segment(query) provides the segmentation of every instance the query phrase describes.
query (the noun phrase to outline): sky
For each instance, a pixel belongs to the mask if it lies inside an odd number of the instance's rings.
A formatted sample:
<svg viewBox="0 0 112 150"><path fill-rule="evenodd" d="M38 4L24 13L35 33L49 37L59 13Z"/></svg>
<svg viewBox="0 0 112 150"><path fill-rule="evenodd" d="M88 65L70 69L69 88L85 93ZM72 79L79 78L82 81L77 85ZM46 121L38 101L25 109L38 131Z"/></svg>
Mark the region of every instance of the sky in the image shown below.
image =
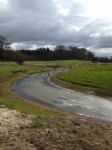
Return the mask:
<svg viewBox="0 0 112 150"><path fill-rule="evenodd" d="M48 47L52 48L57 45L61 45L83 47L93 51L97 56L112 56L112 0L0 0L0 35L6 36L10 40L12 48L17 49L27 48L28 49L35 49L39 47Z"/></svg>

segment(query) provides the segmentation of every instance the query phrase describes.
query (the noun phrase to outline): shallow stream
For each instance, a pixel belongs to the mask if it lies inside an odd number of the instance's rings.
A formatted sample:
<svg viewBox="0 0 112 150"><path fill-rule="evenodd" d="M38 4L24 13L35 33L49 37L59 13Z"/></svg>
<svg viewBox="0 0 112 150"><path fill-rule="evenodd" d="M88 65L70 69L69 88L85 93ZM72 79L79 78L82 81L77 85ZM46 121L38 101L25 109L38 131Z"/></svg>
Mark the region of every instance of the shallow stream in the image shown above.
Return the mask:
<svg viewBox="0 0 112 150"><path fill-rule="evenodd" d="M49 81L49 77L50 75L56 73L61 72L64 70L62 68L42 73L34 74L26 77L21 80L16 81L12 86L11 88L19 94L25 97L30 101L37 103L41 102L40 103L48 105L52 107L54 107L66 110L67 111L73 112L93 117L104 120L112 121L112 102L106 99L91 95L73 91L68 89L66 89L56 85Z"/></svg>

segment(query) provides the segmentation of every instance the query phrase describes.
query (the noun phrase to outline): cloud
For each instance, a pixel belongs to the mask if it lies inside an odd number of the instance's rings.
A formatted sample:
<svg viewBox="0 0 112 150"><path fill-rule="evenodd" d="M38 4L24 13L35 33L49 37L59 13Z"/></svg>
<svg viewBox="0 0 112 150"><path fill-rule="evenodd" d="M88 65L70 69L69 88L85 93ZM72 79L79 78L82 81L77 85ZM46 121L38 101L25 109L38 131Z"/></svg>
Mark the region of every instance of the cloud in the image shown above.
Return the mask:
<svg viewBox="0 0 112 150"><path fill-rule="evenodd" d="M107 57L111 58L112 56L112 48L107 48L109 49L105 48L99 48L101 49L92 50L95 54L96 56L103 57Z"/></svg>
<svg viewBox="0 0 112 150"><path fill-rule="evenodd" d="M34 1L28 0L2 0L3 7L0 11L0 34L1 34L7 37L12 43L13 47L18 48L32 48L40 46L64 44L65 45L72 45L76 46L89 48L94 49L98 52L98 49L107 48L111 48L112 46L112 35L111 33L112 29L111 25L112 21L108 22L102 19L98 19L94 20L83 14L86 12L86 8L82 2L82 0L32 0ZM99 52L101 52L100 49ZM110 50L109 53L110 55Z"/></svg>

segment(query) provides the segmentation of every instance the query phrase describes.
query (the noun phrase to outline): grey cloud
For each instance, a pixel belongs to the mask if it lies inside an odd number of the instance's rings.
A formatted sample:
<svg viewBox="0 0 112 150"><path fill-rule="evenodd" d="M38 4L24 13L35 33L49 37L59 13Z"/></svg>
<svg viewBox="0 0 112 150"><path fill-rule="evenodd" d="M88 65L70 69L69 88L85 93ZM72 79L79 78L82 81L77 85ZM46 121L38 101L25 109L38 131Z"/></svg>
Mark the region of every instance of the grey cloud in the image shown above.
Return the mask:
<svg viewBox="0 0 112 150"><path fill-rule="evenodd" d="M95 39L97 40L97 44L96 47L99 48L112 48L112 36L105 36Z"/></svg>
<svg viewBox="0 0 112 150"><path fill-rule="evenodd" d="M69 9L69 11L68 15L63 16L65 15L60 14L57 6L55 1L53 0L32 0L34 1L28 0L9 0L9 7L5 10L0 10L0 34L4 35L13 42L18 43L25 43L18 46L22 46L31 48L33 44L38 45L55 45L59 44L72 45L83 47L96 48L108 48L112 47L112 39L111 35L106 35L103 33L102 35L103 28L108 26L111 24L102 20L97 20L91 21L90 18L81 15L84 11L85 9L81 4L80 2L72 0L68 1L69 0L64 0L60 1L64 7ZM75 26L80 29L77 31L71 29L71 31L68 29L72 26ZM90 35L92 35L96 34L100 32L102 36L96 37Z"/></svg>
<svg viewBox="0 0 112 150"><path fill-rule="evenodd" d="M85 7L80 3L80 1L71 0L67 1L69 0L62 0L61 2L64 7L65 5L65 8L68 8L70 13L71 14L76 15L74 16L80 15L85 11ZM60 2L60 0L57 1Z"/></svg>
<svg viewBox="0 0 112 150"><path fill-rule="evenodd" d="M112 36L108 35L107 36L103 34L105 33L102 34L103 28L108 26L110 25L109 23L104 21L105 20L96 20L94 21L93 21L84 26L78 33L77 36L77 42L79 42L79 45L87 47L96 48L107 48L105 47L109 48L112 47ZM98 34L96 33L100 33L100 36L96 37L98 36L95 37L94 35L92 38L91 34L92 35Z"/></svg>
<svg viewBox="0 0 112 150"><path fill-rule="evenodd" d="M43 35L46 36L47 34L47 29L49 32L50 27L52 30L53 26L55 30L56 27L57 21L57 16L55 12L53 11L57 9L54 9L55 6L53 4L53 3L49 5L46 7L50 2L50 0L45 0L44 4L44 6L42 2L38 0L38 1L35 0L35 4L34 1L32 6L32 1L22 1L16 0L18 1L10 0L9 3L10 4L13 11L11 12L16 15L15 16L13 20L3 24L0 24L0 32L4 34L7 33L7 36L13 40L14 41L27 41L31 40L31 41L36 39L37 40L41 40L41 39ZM33 7L34 9L33 5L38 6L37 9L34 10ZM33 9L28 9L27 5L32 8ZM22 8L21 6L22 4Z"/></svg>
<svg viewBox="0 0 112 150"><path fill-rule="evenodd" d="M1 33L6 35L14 41L26 41L45 40L50 41L52 42L54 38L54 42L56 41L60 41L58 40L61 39L66 36L64 33L65 30L66 29L63 29L68 27L68 24L65 18L59 14L56 6L54 2L50 0L43 0L45 1L39 0L30 1L26 0L9 0L9 3L12 14L12 16L14 16L13 20L3 24L0 24L0 31ZM80 12L81 8L79 7L81 6L76 3L74 5L75 13L76 13ZM71 8L73 1L71 0L72 3L68 3L68 1L64 1L64 5L66 5L70 4L69 8ZM63 24L59 22L61 21L59 20L63 20ZM65 33L66 34L68 35L70 33Z"/></svg>

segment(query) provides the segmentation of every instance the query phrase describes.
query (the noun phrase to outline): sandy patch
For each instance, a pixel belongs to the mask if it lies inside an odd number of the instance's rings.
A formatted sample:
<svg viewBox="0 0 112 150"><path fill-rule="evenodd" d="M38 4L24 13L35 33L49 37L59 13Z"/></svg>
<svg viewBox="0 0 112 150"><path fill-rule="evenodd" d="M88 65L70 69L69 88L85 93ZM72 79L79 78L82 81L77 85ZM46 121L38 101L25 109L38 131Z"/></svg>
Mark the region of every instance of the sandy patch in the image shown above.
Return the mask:
<svg viewBox="0 0 112 150"><path fill-rule="evenodd" d="M28 143L20 136L22 131L23 130L28 127L32 124L33 116L29 116L19 112L15 110L10 109L3 106L1 106L0 109L0 150L35 150L32 146L32 145Z"/></svg>
<svg viewBox="0 0 112 150"><path fill-rule="evenodd" d="M31 116L26 116L23 114L15 110L9 109L10 108L1 107L0 110L0 132L3 133L8 134L9 131L17 129L23 128L28 126L32 123Z"/></svg>

